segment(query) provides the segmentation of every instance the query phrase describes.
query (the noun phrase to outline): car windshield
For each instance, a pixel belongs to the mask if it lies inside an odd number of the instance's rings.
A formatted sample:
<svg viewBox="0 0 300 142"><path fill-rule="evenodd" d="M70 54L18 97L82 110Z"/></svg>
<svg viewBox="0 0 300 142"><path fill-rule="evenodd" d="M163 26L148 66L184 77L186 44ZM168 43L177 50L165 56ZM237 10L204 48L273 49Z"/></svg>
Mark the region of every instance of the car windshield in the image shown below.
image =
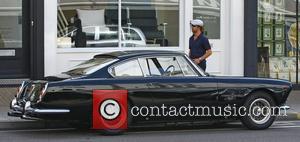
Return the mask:
<svg viewBox="0 0 300 142"><path fill-rule="evenodd" d="M84 62L76 66L72 69L64 73L72 76L76 76L87 75L91 74L108 65L118 60L116 58L106 57L98 57Z"/></svg>

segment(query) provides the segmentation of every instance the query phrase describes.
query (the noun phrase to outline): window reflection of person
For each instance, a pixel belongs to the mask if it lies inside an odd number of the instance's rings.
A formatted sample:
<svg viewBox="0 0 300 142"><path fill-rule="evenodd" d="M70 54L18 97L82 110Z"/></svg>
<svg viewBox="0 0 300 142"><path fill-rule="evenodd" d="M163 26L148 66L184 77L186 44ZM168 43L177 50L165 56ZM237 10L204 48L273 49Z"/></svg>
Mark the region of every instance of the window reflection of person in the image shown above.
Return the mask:
<svg viewBox="0 0 300 142"><path fill-rule="evenodd" d="M81 19L77 18L74 22L74 26L77 28L75 38L73 39L75 42L75 47L86 47L87 45L86 33L84 32L83 32L82 28L82 24Z"/></svg>
<svg viewBox="0 0 300 142"><path fill-rule="evenodd" d="M190 22L193 34L190 38L189 43L189 55L191 59L205 71L206 69L206 59L212 55L212 52L211 47L209 41L204 35L204 25L202 20L195 19Z"/></svg>
<svg viewBox="0 0 300 142"><path fill-rule="evenodd" d="M289 51L289 56L294 56L296 55L295 51L296 53L297 40L296 35L298 31L299 35L300 35L299 31L297 30L296 23L293 23L290 27L289 31L288 32L288 38L290 43L292 47L291 51ZM300 23L299 26L300 28Z"/></svg>

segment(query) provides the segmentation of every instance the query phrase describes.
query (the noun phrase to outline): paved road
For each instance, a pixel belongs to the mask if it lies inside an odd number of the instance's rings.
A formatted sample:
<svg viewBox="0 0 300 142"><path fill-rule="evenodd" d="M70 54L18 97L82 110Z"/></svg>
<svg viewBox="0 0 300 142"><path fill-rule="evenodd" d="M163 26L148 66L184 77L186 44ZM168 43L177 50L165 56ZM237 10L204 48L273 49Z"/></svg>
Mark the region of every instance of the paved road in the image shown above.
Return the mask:
<svg viewBox="0 0 300 142"><path fill-rule="evenodd" d="M199 128L195 129L180 128L176 130L172 130L164 128L158 128L150 130L134 130L118 136L104 136L95 131L83 130L78 130L70 128L66 129L50 129L6 130L0 130L0 142L40 142L44 141L49 142L88 142L92 141L99 142L121 142L154 142L152 141L161 142L167 141L174 142L215 142L219 141L226 142L291 142L300 142L300 121L284 121L282 122L276 122L271 128L266 130L256 131L248 130L244 128L239 124L229 124L221 127L203 126Z"/></svg>

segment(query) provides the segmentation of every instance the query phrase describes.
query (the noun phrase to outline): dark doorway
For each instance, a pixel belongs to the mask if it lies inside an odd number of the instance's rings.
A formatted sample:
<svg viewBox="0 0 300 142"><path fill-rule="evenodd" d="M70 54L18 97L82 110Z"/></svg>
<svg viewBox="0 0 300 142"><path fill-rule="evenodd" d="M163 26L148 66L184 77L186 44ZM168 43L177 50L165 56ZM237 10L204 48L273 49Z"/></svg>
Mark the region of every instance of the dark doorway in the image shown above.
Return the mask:
<svg viewBox="0 0 300 142"><path fill-rule="evenodd" d="M9 10L1 10L2 14L0 14L0 72L0 79L11 78L29 78L30 64L30 53L29 44L26 44L29 39L29 33L25 31L27 31L27 24L29 20L28 12L29 10L28 1L11 0L13 1L5 1L1 7Z"/></svg>
<svg viewBox="0 0 300 142"><path fill-rule="evenodd" d="M44 76L44 0L28 0L24 1L16 0L7 1L1 4L4 9L0 11L0 12L4 12L0 16L0 79L17 79L21 78L36 79L42 79ZM6 12L5 9L9 9Z"/></svg>

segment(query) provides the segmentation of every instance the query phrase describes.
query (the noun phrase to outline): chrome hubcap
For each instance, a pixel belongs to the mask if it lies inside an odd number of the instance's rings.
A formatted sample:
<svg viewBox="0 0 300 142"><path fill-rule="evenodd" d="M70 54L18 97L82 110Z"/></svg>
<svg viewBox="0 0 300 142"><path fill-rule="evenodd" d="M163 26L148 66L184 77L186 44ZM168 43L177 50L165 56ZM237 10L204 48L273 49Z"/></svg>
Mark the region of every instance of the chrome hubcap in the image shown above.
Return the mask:
<svg viewBox="0 0 300 142"><path fill-rule="evenodd" d="M251 103L250 107L249 111L250 109L250 117L253 122L257 124L263 124L265 123L270 119L271 115L271 108L270 104L267 100L262 98L259 98L255 100Z"/></svg>

